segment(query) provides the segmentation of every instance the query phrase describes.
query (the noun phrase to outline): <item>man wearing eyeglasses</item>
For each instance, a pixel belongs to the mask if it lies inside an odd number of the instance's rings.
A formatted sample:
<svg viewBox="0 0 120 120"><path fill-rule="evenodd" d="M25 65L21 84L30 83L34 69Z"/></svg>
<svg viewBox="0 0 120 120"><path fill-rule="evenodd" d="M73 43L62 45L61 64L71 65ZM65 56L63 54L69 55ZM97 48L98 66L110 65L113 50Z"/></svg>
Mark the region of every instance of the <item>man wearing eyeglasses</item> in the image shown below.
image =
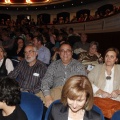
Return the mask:
<svg viewBox="0 0 120 120"><path fill-rule="evenodd" d="M46 65L40 61L36 59L37 55L37 51L36 47L35 47L32 45L27 45L25 48L24 52L25 56L25 59L18 64L12 72L10 72L9 77L14 78L16 78L21 88L21 91L24 91L29 92L34 94L38 93L41 89L41 80L43 77L47 69Z"/></svg>
<svg viewBox="0 0 120 120"><path fill-rule="evenodd" d="M41 87L41 89L43 93L43 95L40 93L36 94L42 98L45 103L46 106L48 107L54 100L59 99L60 99L61 95L61 93L62 87L68 78L74 75L87 75L87 74L84 67L81 63L76 60L72 58L72 53L73 55L72 49L70 45L71 44L65 43L64 43L60 46L59 53L61 59L54 62L50 64L45 75L42 80Z"/></svg>

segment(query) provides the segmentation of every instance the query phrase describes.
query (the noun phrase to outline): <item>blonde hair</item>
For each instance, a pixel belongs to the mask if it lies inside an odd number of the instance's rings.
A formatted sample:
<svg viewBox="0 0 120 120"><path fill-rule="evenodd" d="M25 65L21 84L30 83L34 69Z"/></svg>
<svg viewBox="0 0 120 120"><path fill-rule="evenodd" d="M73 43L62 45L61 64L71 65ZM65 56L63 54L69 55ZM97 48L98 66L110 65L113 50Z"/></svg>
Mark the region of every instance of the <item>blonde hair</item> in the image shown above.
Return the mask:
<svg viewBox="0 0 120 120"><path fill-rule="evenodd" d="M89 80L86 76L80 75L75 75L73 76L68 79L63 87L61 97L61 101L66 107L67 103L67 98L69 98L74 100L78 98L79 96L80 98L85 94L86 96L86 102L84 106L83 105L83 109L88 110L90 110L92 108L93 104L93 91L92 86Z"/></svg>

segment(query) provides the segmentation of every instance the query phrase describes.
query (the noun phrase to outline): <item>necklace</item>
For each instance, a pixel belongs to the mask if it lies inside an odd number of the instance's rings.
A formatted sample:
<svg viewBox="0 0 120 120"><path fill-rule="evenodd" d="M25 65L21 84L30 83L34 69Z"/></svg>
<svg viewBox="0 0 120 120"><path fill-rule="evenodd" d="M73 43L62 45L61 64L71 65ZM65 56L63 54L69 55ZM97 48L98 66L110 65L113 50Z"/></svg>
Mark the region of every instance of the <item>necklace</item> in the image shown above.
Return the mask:
<svg viewBox="0 0 120 120"><path fill-rule="evenodd" d="M106 76L106 80L111 80L111 76Z"/></svg>
<svg viewBox="0 0 120 120"><path fill-rule="evenodd" d="M111 80L111 77L112 71L108 72L110 71L107 72L106 70L106 80Z"/></svg>

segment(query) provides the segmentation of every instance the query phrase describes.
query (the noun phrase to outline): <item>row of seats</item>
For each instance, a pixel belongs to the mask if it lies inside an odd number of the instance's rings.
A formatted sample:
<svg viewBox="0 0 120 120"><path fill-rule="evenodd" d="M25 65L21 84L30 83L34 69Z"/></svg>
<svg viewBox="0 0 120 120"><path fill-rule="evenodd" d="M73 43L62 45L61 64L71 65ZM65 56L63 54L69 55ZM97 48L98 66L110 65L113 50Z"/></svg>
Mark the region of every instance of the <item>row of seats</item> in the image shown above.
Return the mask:
<svg viewBox="0 0 120 120"><path fill-rule="evenodd" d="M33 94L26 92L22 92L21 97L21 103L20 105L22 109L23 109L26 114L28 118L28 120L43 120L48 120L49 113L51 108L53 104L61 102L59 101L61 100L57 100L52 103L47 110L45 116L45 118L43 119L43 115L44 107L43 103L40 98L36 96ZM100 108L95 105L94 105L92 109L98 113L101 114L102 118L102 120L106 120L104 118L104 116ZM120 120L120 110L119 110L115 112L112 117L111 120Z"/></svg>

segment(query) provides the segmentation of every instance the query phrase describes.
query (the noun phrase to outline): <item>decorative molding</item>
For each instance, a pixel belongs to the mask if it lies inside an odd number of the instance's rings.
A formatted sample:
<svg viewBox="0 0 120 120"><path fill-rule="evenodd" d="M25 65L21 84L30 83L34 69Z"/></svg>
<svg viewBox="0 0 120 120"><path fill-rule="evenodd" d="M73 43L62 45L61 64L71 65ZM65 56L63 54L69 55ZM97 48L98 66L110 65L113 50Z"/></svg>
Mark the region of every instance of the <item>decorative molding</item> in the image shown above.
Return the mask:
<svg viewBox="0 0 120 120"><path fill-rule="evenodd" d="M47 4L52 4L50 5L55 4L56 4L72 1L70 0L47 0L39 2L32 2L32 0L26 0L26 3L14 3L9 0L5 0L5 2L0 2L0 6L5 6L7 4L11 4L11 7L23 7L27 5L27 4L31 4L31 6L43 6Z"/></svg>

